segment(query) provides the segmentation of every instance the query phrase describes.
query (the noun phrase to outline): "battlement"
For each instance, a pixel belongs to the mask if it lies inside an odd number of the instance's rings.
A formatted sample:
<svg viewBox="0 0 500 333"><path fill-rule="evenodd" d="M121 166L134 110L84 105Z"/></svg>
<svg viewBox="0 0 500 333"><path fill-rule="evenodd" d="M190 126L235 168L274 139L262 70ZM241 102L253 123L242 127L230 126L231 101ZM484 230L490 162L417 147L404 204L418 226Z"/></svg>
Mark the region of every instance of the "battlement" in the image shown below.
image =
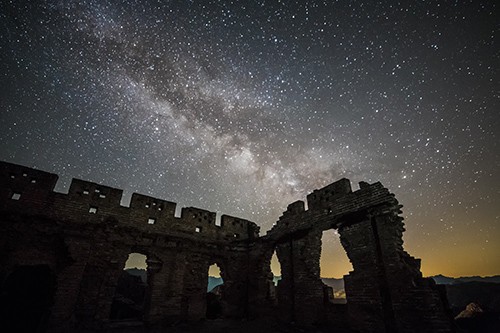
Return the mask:
<svg viewBox="0 0 500 333"><path fill-rule="evenodd" d="M349 213L368 209L382 205L387 205L399 210L400 206L392 193L391 193L379 182L371 184L364 182L359 183L360 188L353 193L349 179L344 178L320 189L315 190L307 196L308 210L304 210L304 201L297 201L289 205L279 220L270 231L266 235L280 235L289 233L302 228L306 228L310 227L310 221L314 220L318 223L323 223L325 229L331 228L336 218Z"/></svg>
<svg viewBox="0 0 500 333"><path fill-rule="evenodd" d="M326 205L330 205L338 198L340 198L352 192L350 180L343 178L339 180L318 190L314 190L311 194L307 195L307 200L309 209L315 209Z"/></svg>
<svg viewBox="0 0 500 333"><path fill-rule="evenodd" d="M280 220L289 217L287 216L292 216L303 213L305 210L305 204L304 202L299 200L287 206L287 209L280 218Z"/></svg>
<svg viewBox="0 0 500 333"><path fill-rule="evenodd" d="M233 238L239 239L245 235L249 235L247 236L254 239L259 237L259 227L255 224L247 220L241 219L236 217L225 215L221 215L221 226L222 226L231 233Z"/></svg>
<svg viewBox="0 0 500 333"><path fill-rule="evenodd" d="M73 201L86 202L103 206L111 207L115 206L116 207L120 206L120 202L123 195L123 191L118 189L82 180L76 179L72 179L69 190L68 194L68 198Z"/></svg>
<svg viewBox="0 0 500 333"><path fill-rule="evenodd" d="M0 210L15 212L23 214L34 214L43 216L68 223L107 223L113 221L120 225L136 228L141 231L158 233L187 235L198 238L215 241L237 241L257 238L259 227L253 222L226 215L221 216L221 225L216 225L216 213L193 207L183 207L181 213L181 217L175 217L176 203L136 193L131 196L130 207L125 207L120 204L123 194L123 190L99 184L78 179L72 179L68 194L53 192L58 179L57 175L6 162L0 162Z"/></svg>
<svg viewBox="0 0 500 333"><path fill-rule="evenodd" d="M20 200L29 200L34 202L43 201L54 189L58 179L57 175L46 172L33 169L26 167L4 162L0 162L0 195L4 198L9 198L17 201Z"/></svg>
<svg viewBox="0 0 500 333"><path fill-rule="evenodd" d="M140 211L144 213L155 214L159 214L159 213L167 215L174 216L175 214L177 204L173 202L163 200L140 194L134 193L131 198L130 204L130 208L135 211Z"/></svg>

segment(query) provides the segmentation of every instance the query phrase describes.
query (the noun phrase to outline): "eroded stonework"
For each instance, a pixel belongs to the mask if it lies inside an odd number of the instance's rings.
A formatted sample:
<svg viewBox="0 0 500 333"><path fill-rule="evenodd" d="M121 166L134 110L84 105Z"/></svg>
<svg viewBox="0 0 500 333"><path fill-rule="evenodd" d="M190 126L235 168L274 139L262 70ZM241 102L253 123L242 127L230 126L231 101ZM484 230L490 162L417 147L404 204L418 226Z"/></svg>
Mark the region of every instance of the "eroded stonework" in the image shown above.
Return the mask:
<svg viewBox="0 0 500 333"><path fill-rule="evenodd" d="M216 226L216 213L196 208L183 208L180 217L175 217L176 203L137 194L132 195L130 207L120 206L123 191L102 185L74 179L67 194L54 192L57 175L0 161L0 275L2 302L1 314L3 324L18 328L23 325L23 305L18 294L30 289L30 317L39 331L68 332L80 329L95 330L105 329L113 324L110 316L115 290L129 254L135 252L147 255L147 288L144 314L141 320L147 326L166 325L181 321L196 321L206 318L208 267L215 262L220 268L224 284L221 290L222 315L227 318L267 318L304 325L321 325L335 329L353 330L363 332L451 332L452 328L443 291L430 279L421 277L420 260L410 256L402 247L403 219L399 216L401 207L391 193L379 183L369 184L361 181L359 189L353 192L349 180L343 179L307 195L308 211L301 200L290 204L274 227L265 235L259 237L259 227L253 222L224 215ZM334 228L339 232L342 244L353 266L353 271L344 277L347 304L333 304L331 290L321 282L319 265L322 232ZM271 257L275 249L281 264L282 278L275 288L270 268Z"/></svg>

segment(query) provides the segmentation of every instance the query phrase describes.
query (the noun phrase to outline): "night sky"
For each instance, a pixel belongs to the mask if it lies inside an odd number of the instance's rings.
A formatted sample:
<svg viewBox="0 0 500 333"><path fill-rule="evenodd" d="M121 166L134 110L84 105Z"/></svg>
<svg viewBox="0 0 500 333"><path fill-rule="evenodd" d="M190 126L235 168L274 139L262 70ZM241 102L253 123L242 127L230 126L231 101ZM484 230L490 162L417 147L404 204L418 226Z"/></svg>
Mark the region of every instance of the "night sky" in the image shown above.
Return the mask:
<svg viewBox="0 0 500 333"><path fill-rule="evenodd" d="M313 190L346 176L356 189L358 181L380 181L394 193L402 204L406 221L405 248L411 255L422 258L423 275L443 274L452 276L500 274L500 197L499 8L493 1L291 1L2 1L0 7L0 159L59 174L58 191L67 191L72 176L125 190L124 205L135 192L248 219L261 225L261 235L270 229L289 203L303 198ZM322 276L339 276L348 272L348 263L333 232L323 238Z"/></svg>

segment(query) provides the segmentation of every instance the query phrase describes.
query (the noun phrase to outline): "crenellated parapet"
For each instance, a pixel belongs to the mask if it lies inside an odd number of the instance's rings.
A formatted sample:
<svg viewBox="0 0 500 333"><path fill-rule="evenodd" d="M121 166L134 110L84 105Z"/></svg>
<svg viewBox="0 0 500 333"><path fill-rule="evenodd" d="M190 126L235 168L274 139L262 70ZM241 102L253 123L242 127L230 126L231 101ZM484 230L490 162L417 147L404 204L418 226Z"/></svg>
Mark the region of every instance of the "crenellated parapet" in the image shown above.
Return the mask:
<svg viewBox="0 0 500 333"><path fill-rule="evenodd" d="M371 184L364 182L360 182L360 187L357 191L352 191L350 181L344 178L323 188L314 191L307 196L308 210L305 210L305 205L303 201L297 201L289 205L286 210L266 236L273 238L278 237L304 229L315 228L325 230L338 227L343 223L347 222L344 216L357 212L384 208L398 211L402 207L396 200L394 195L379 182Z"/></svg>
<svg viewBox="0 0 500 333"><path fill-rule="evenodd" d="M58 179L57 175L22 166L4 162L0 162L0 210L26 214L34 214L67 223L108 223L112 221L118 225L136 228L142 232L182 235L202 240L220 242L232 242L258 238L258 226L250 221L222 214L220 224L216 224L216 213L193 207L186 207L182 208L180 217L175 217L176 203L136 193L132 195L129 207L121 206L123 190L99 184L78 179L72 179L67 195L53 191Z"/></svg>

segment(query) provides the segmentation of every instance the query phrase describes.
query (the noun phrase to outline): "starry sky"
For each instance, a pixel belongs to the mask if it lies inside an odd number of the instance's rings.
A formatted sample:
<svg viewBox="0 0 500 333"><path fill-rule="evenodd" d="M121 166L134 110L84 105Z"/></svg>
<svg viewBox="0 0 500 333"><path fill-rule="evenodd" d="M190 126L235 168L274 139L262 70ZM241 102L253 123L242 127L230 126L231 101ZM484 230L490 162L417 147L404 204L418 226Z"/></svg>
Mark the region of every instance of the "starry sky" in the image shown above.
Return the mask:
<svg viewBox="0 0 500 333"><path fill-rule="evenodd" d="M101 0L55 1L1 1L0 11L0 159L59 174L58 191L67 191L72 176L123 189L125 206L133 191L254 221L265 234L290 203L342 177L350 178L355 189L358 181L381 181L402 202L406 225L405 248L411 255L422 258L423 275L443 274L452 276L500 274L500 195L499 24L499 9L494 1L112 1ZM338 276L347 273L349 265L335 235L331 230L323 236L322 276Z"/></svg>

